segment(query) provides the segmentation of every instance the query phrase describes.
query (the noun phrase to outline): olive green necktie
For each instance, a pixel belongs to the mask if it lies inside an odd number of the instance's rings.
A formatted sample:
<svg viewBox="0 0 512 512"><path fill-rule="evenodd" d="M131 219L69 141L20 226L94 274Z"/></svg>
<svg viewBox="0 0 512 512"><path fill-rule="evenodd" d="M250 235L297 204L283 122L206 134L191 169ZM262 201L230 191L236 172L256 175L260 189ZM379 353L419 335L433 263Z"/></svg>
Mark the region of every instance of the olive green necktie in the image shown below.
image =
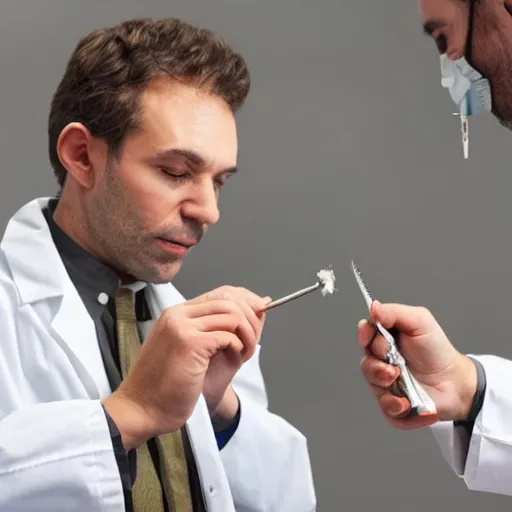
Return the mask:
<svg viewBox="0 0 512 512"><path fill-rule="evenodd" d="M167 501L172 512L193 512L187 465L181 431L178 431L155 438L159 454L162 481ZM128 288L120 288L116 296L116 317L119 355L122 375L124 379L136 360L141 346L134 306L134 291ZM143 443L137 450L137 461L136 478L132 491L134 512L163 512L162 492L159 479L147 443Z"/></svg>

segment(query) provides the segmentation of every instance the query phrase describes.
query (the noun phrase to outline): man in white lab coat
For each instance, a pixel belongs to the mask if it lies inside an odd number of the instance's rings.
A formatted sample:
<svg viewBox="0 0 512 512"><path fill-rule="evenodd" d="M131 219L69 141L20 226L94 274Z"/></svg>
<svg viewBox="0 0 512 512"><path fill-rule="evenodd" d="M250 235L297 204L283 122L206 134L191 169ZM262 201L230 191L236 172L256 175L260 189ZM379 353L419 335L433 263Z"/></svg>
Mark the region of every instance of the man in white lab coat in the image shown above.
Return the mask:
<svg viewBox="0 0 512 512"><path fill-rule="evenodd" d="M25 205L10 219L0 246L0 511L97 512L152 511L265 512L311 512L317 508L306 439L292 425L268 411L265 387L259 364L259 341L263 327L265 300L246 289L223 287L187 302L170 283L186 254L219 218L218 195L225 182L236 172L237 148L235 114L247 96L250 80L244 60L216 35L176 20L134 20L86 35L74 50L52 102L49 120L49 156L61 190L57 198L38 198Z"/></svg>
<svg viewBox="0 0 512 512"><path fill-rule="evenodd" d="M492 355L466 356L454 348L428 309L398 304L382 304L375 302L372 306L369 321L361 321L358 329L359 343L366 352L361 362L361 371L371 388L386 419L396 428L411 429L430 426L446 460L471 490L512 495L512 362ZM460 109L462 121L468 116L491 111L504 126L512 129L512 0L420 0L420 8L424 23L424 31L436 41L441 61L442 83ZM374 338L375 321L380 321L385 328L398 330L400 348L413 374L433 399L437 408L438 416L408 416L409 402L392 394L390 388L398 375L397 369L385 363L386 343L380 335Z"/></svg>

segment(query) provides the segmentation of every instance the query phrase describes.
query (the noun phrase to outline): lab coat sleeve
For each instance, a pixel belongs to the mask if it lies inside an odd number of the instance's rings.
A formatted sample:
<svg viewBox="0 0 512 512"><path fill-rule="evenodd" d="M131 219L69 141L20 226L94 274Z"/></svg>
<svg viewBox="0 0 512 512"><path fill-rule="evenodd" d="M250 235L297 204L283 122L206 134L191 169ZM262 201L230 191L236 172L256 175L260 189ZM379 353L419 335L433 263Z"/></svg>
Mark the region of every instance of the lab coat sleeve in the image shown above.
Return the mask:
<svg viewBox="0 0 512 512"><path fill-rule="evenodd" d="M508 495L512 494L512 361L490 355L470 356L480 361L485 370L487 384L482 407L476 419L471 438L462 427L454 427L452 422L440 422L431 427L434 436L446 460L454 472L463 479L469 490Z"/></svg>
<svg viewBox="0 0 512 512"><path fill-rule="evenodd" d="M105 415L100 402L93 400L74 400L36 404L15 410L0 419L0 512L29 512L39 511L68 512L72 510L86 510L90 512L124 512L124 502L122 486Z"/></svg>
<svg viewBox="0 0 512 512"><path fill-rule="evenodd" d="M307 442L304 435L282 418L268 411L268 405L265 387L259 364L260 345L252 359L244 365L233 381L233 388L240 398L241 410L240 422L235 433L220 453L227 473L237 512L312 512L316 510L316 499Z"/></svg>

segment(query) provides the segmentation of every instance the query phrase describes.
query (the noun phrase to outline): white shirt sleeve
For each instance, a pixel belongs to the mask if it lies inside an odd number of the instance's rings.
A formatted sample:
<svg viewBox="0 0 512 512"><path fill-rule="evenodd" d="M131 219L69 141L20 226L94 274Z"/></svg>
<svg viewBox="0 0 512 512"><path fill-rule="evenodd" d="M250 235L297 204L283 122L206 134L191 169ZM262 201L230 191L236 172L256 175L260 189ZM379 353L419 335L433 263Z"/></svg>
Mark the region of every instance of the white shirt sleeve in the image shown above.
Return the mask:
<svg viewBox="0 0 512 512"><path fill-rule="evenodd" d="M16 410L0 419L0 512L31 512L35 510L58 512L68 512L72 510L87 512L124 512L124 497L118 468L116 462L105 414L100 402L93 400L72 400L37 404Z"/></svg>
<svg viewBox="0 0 512 512"><path fill-rule="evenodd" d="M452 422L441 422L432 426L431 429L444 457L454 472L463 479L468 489L499 494L512 495L512 361L490 355L472 356L484 366L487 384L483 404L475 422L471 439L463 427L454 427Z"/></svg>

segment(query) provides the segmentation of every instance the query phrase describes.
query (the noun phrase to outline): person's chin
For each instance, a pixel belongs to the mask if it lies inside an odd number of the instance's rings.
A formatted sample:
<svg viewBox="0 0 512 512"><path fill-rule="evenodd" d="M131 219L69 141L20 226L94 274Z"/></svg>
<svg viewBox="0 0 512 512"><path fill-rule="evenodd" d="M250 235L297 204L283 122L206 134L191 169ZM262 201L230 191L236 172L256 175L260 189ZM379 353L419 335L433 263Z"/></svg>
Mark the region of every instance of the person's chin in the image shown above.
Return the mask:
<svg viewBox="0 0 512 512"><path fill-rule="evenodd" d="M157 285L158 284L164 284L173 280L173 279L181 268L182 264L182 258L177 258L170 261L163 262L161 261L153 261L152 263L138 266L137 270L132 273L135 277L135 279L143 282Z"/></svg>
<svg viewBox="0 0 512 512"><path fill-rule="evenodd" d="M155 280L150 282L154 284L163 284L172 281L181 268L184 260L180 258L168 264L159 266L156 270L155 276Z"/></svg>

